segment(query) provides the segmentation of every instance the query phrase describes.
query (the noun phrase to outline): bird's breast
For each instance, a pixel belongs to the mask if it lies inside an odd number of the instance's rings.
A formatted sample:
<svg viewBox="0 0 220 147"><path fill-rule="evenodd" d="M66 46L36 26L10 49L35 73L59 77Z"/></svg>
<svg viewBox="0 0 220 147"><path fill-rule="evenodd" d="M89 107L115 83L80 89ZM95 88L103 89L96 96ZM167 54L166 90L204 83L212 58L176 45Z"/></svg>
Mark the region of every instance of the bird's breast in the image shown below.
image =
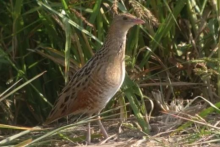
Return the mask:
<svg viewBox="0 0 220 147"><path fill-rule="evenodd" d="M125 64L124 59L119 59L118 57L118 60L116 60L109 62L105 65L103 64L99 74L99 78L102 79L103 83L102 84L103 87L106 87L104 91L103 89L103 96L105 100L103 100L104 104L102 105L106 105L108 102L116 93L120 88L123 83L125 76Z"/></svg>

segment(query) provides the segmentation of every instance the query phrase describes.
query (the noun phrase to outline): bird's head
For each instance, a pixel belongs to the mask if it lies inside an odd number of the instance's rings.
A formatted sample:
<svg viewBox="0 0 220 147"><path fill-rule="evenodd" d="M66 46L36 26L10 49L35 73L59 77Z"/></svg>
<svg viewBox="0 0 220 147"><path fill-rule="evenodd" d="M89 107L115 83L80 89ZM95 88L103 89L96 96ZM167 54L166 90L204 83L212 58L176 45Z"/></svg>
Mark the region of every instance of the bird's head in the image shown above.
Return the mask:
<svg viewBox="0 0 220 147"><path fill-rule="evenodd" d="M144 21L140 19L135 17L135 16L128 14L119 14L121 15L116 15L113 20L112 24L112 28L113 26L115 30L116 28L115 32L116 31L122 32L120 31L126 32L132 27L135 25L146 23Z"/></svg>

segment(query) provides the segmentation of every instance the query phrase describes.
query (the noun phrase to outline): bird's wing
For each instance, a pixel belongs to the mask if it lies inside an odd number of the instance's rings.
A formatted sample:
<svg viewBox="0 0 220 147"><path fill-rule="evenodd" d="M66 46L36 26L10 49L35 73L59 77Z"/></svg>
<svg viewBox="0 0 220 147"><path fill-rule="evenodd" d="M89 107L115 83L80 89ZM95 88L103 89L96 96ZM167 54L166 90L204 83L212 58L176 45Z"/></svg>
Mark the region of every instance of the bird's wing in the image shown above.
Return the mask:
<svg viewBox="0 0 220 147"><path fill-rule="evenodd" d="M63 89L54 105L54 107L50 113L45 123L44 122L45 125L53 122L54 121L66 116L70 114L86 113L86 108L88 103L90 103L91 96L90 92L94 90L94 88L90 81L95 77L96 77L96 73L93 65L94 65L96 61L94 60L90 60L84 67L75 73L75 74L68 83Z"/></svg>

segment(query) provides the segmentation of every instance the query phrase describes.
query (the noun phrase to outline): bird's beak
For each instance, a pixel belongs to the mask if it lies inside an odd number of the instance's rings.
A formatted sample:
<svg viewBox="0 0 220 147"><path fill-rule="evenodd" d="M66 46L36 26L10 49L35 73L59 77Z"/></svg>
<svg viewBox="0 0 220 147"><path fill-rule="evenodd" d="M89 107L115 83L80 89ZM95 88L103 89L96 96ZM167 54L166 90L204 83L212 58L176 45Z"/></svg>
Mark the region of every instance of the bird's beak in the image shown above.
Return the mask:
<svg viewBox="0 0 220 147"><path fill-rule="evenodd" d="M144 24L146 22L138 18L137 18L133 20L135 24Z"/></svg>

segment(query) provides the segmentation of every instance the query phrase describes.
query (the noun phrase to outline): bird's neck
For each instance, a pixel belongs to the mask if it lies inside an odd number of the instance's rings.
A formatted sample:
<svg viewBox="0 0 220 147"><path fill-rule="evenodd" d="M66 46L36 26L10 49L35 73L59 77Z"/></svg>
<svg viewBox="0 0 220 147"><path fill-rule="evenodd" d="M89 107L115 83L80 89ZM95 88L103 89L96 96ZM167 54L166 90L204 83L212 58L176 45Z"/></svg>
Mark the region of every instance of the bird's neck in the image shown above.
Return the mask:
<svg viewBox="0 0 220 147"><path fill-rule="evenodd" d="M116 40L123 41L125 38L126 40L126 37L128 30L120 27L116 25L112 25L109 29L107 36L108 41L109 40L113 40L118 39Z"/></svg>
<svg viewBox="0 0 220 147"><path fill-rule="evenodd" d="M109 53L116 53L116 54L120 53L125 54L126 39L127 31L126 31L112 27L110 28L105 41L104 46L105 49L108 50Z"/></svg>

